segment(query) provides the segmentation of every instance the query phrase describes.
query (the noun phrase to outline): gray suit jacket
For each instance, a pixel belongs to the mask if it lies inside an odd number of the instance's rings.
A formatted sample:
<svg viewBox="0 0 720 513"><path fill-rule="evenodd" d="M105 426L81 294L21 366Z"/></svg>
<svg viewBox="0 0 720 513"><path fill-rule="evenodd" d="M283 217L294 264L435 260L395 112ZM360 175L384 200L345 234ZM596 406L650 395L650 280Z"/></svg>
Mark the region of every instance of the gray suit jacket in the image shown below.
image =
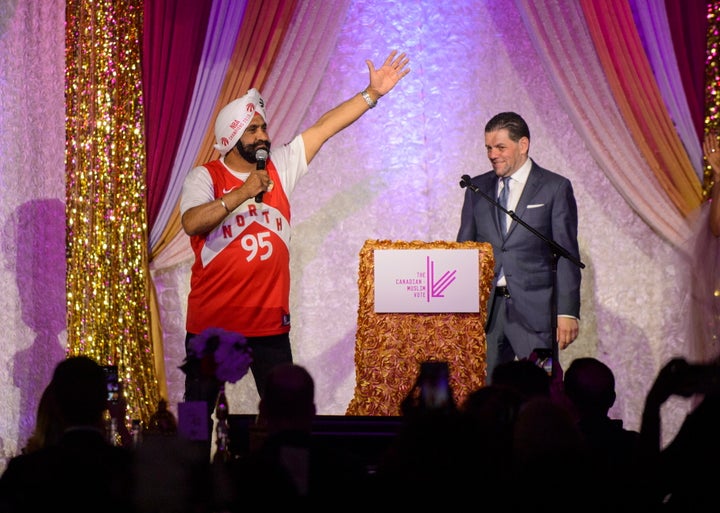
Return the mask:
<svg viewBox="0 0 720 513"><path fill-rule="evenodd" d="M509 313L529 331L540 332L549 332L551 328L551 302L554 277L552 270L553 256L550 246L526 228L513 221L505 238L500 232L496 207L480 194L468 189L465 195L457 241L470 241L489 242L493 248L495 263L495 276L487 310L489 315L494 301L494 288L500 268L504 268L508 288L513 300L510 307L513 311ZM579 261L579 251L577 239L577 208L571 183L567 178L533 164L515 212L518 218L564 248ZM577 265L565 258L559 258L557 265L557 314L580 317L580 295L581 273ZM493 170L472 178L471 184L492 198L496 198L498 179Z"/></svg>

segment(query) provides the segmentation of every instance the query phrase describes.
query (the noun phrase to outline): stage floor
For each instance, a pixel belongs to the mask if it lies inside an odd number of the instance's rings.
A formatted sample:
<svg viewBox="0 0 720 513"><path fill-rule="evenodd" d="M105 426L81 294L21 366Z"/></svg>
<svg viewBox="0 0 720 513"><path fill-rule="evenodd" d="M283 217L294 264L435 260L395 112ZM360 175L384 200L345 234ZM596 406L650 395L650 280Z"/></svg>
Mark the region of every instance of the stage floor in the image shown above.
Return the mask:
<svg viewBox="0 0 720 513"><path fill-rule="evenodd" d="M313 423L312 436L321 443L350 453L363 460L370 471L376 466L382 454L388 447L399 431L402 424L402 418L398 416L355 416L333 415L317 415ZM236 456L241 456L247 453L253 446L255 438L259 434L254 430L256 415L252 414L230 414L229 419L230 429L231 451Z"/></svg>

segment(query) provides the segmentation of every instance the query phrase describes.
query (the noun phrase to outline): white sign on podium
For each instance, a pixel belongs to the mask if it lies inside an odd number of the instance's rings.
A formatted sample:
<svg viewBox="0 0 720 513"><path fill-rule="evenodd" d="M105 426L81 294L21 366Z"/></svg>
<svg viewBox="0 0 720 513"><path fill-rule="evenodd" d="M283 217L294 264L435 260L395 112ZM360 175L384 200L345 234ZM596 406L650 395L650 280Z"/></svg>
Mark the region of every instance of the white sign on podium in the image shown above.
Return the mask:
<svg viewBox="0 0 720 513"><path fill-rule="evenodd" d="M478 250L474 249L392 249L386 250L374 249L374 304L376 313L474 313L480 311L478 270L479 262Z"/></svg>

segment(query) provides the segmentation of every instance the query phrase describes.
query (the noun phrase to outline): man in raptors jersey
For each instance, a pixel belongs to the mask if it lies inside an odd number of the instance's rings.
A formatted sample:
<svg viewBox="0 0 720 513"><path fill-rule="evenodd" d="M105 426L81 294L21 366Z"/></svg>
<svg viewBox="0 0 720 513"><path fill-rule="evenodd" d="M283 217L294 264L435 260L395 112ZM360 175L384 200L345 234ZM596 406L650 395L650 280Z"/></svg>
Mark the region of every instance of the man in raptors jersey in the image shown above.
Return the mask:
<svg viewBox="0 0 720 513"><path fill-rule="evenodd" d="M188 298L186 347L192 338L210 326L244 334L253 352L251 368L259 394L263 395L265 377L271 368L281 362L293 362L289 338L290 324L289 300L290 274L289 266L290 214L289 196L298 181L308 170L308 165L325 142L358 119L410 72L407 55L392 51L378 70L368 59L369 86L326 113L313 125L285 145L272 149L267 130L264 100L256 88L230 103L219 112L215 125L216 148L221 157L191 170L185 179L180 206L183 228L190 237L195 259L191 274L191 290ZM186 376L185 399L213 401L218 390L199 390L193 386L192 377ZM258 165L257 150L269 152L265 165Z"/></svg>

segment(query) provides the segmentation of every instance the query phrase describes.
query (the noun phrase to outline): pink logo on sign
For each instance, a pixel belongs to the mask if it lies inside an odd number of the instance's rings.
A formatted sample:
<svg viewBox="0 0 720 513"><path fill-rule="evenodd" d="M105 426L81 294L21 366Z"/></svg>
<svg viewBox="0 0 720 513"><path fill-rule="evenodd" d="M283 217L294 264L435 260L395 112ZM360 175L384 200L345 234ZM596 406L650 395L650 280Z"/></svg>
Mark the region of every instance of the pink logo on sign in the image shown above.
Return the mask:
<svg viewBox="0 0 720 513"><path fill-rule="evenodd" d="M430 302L431 298L444 298L444 291L455 281L457 270L446 271L435 281L435 262L428 257L426 258L427 274L429 282L429 287L427 287L428 293L426 301Z"/></svg>

